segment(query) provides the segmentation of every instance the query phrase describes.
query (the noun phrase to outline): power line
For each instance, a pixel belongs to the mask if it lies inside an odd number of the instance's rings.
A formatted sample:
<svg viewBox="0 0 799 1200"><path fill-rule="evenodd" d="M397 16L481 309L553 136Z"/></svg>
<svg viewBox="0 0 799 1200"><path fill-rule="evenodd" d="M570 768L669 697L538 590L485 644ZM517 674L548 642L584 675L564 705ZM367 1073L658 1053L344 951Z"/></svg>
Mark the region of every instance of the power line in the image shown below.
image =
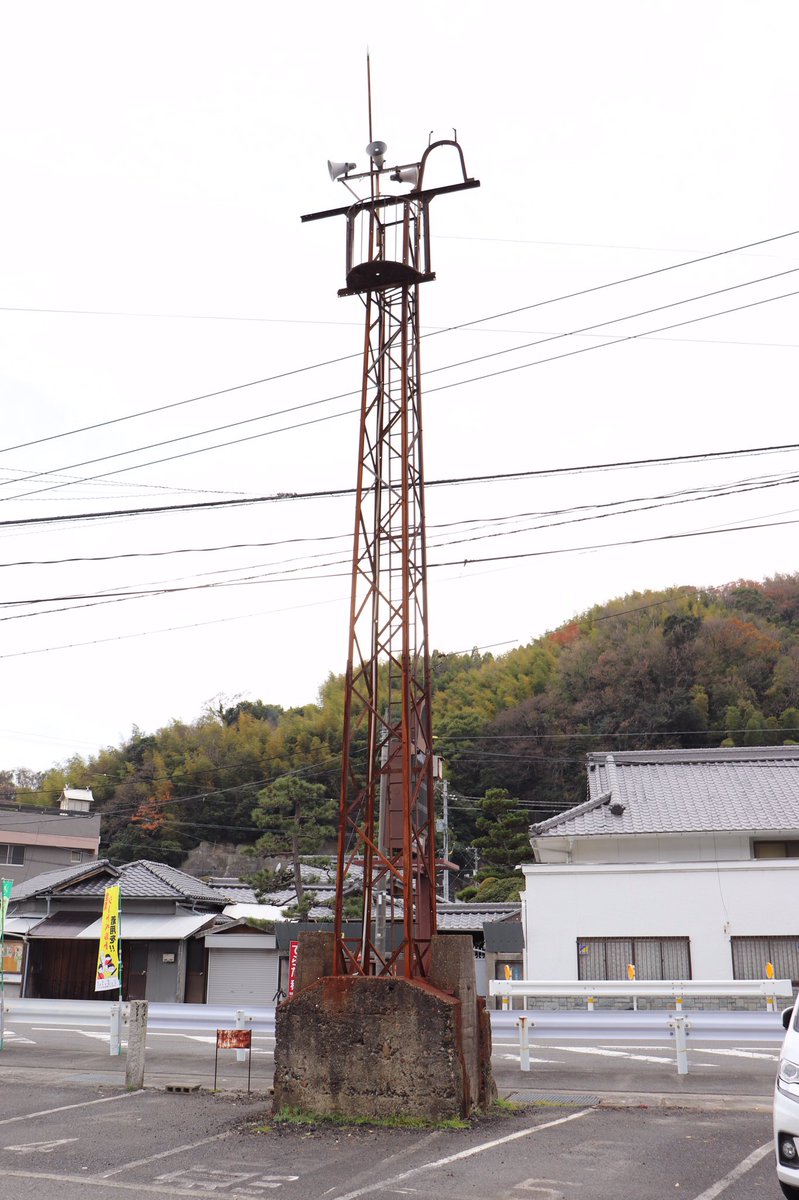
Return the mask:
<svg viewBox="0 0 799 1200"><path fill-rule="evenodd" d="M755 457L799 450L799 443L785 443L739 448L731 450L698 452L684 455L673 455L630 460L615 460L607 462L509 472L496 472L478 475L448 477L426 481L426 488L543 478L670 465L692 462L724 461L742 457ZM120 517L134 517L235 508L272 503L351 497L356 492L353 487L301 492L287 492L211 501L194 501L183 504L140 507L0 520L0 529L103 520Z"/></svg>
<svg viewBox="0 0 799 1200"><path fill-rule="evenodd" d="M788 442L761 446L746 446L733 450L707 450L685 455L668 455L650 458L623 458L609 462L585 463L569 467L548 467L531 470L517 470L479 475L453 475L443 479L427 480L426 487L445 487L529 479L546 479L561 475L593 474L610 470L626 470L649 467L673 466L677 463L727 461L736 458L788 453L799 449L799 442ZM88 521L105 521L115 517L158 516L172 512L201 512L211 510L239 508L260 504L279 504L302 500L335 499L354 496L355 487L338 487L312 492L275 492L267 495L218 500L194 500L186 504L161 504L135 509L114 509L39 517L19 517L0 522L0 528L19 528Z"/></svg>
<svg viewBox="0 0 799 1200"><path fill-rule="evenodd" d="M235 392L286 378L360 357L360 354L350 354L291 369L272 375L230 386L133 413L16 444L0 448L0 455L18 450L140 418Z"/></svg>
<svg viewBox="0 0 799 1200"><path fill-rule="evenodd" d="M781 294L716 312L687 319L654 329L622 336L596 345L590 345L527 363L521 364L431 388L426 389L426 394L446 390L469 383L473 383L556 361L641 339L659 333L742 311L799 295L799 290Z"/></svg>
<svg viewBox="0 0 799 1200"><path fill-rule="evenodd" d="M590 551L705 536L715 536L727 533L734 533L799 524L799 519L782 521L755 523L736 527L682 532L599 544L525 552L469 559L448 561L428 564L431 568L454 566L464 566L495 561L505 561Z"/></svg>
<svg viewBox="0 0 799 1200"><path fill-rule="evenodd" d="M797 235L797 230L691 259L622 278L617 280L572 292L551 299L522 306L446 328L450 330L458 330L477 324L532 310L546 305L580 297L612 287L649 278L675 270L705 262L734 253L740 252Z"/></svg>
<svg viewBox="0 0 799 1200"><path fill-rule="evenodd" d="M604 738L613 738L617 739L659 737L669 738L683 736L699 737L704 736L730 736L734 734L744 734L753 732L745 727L737 728L729 728L725 727L716 729L666 730L637 730L621 732L587 732L536 734L523 733L502 735L496 734L485 735L481 734L449 736L444 733L438 734L439 740L448 742L503 741L546 740L566 740L587 739L600 741ZM783 726L772 730L764 724L753 731L759 733L799 733L799 727ZM637 752L646 753L646 749Z"/></svg>
<svg viewBox="0 0 799 1200"><path fill-rule="evenodd" d="M427 375L434 374L444 370L514 353L568 337L578 336L614 324L706 299L732 291L777 279L798 272L799 266L769 275L706 292L690 298L656 306L622 317L617 317L594 323L574 330L548 335L535 341L493 351L451 364L426 370Z"/></svg>
<svg viewBox="0 0 799 1200"><path fill-rule="evenodd" d="M217 426L66 465L56 470L63 472L220 432L357 395L358 391L351 391ZM554 341L591 330L686 304L797 272L799 268L792 268L774 275L762 277L591 325L566 333L553 335L525 345L497 351L470 359L463 360L434 369L430 374ZM715 313L707 314L642 333L626 335L598 345L590 345L573 351L464 380L425 389L428 394L513 372L581 353L585 353L668 330L799 294L792 292ZM354 410L347 411L211 445L105 472L88 478L89 482L207 452L351 415ZM18 493L5 499L19 499L70 486L67 481L23 493ZM41 472L0 483L0 487L28 481L54 472Z"/></svg>
<svg viewBox="0 0 799 1200"><path fill-rule="evenodd" d="M505 311L492 314L435 330L423 335L429 337L456 331L523 312L529 311L698 264L796 236L797 230L743 244L659 268L610 281ZM308 364L269 376L249 381L148 409L39 438L0 449L0 454L124 422L278 380L361 357L358 352L311 364ZM0 311L14 311L72 313L79 315L156 316L169 314L129 314L113 312L103 313L97 310L34 309L28 308L18 309L0 306ZM185 314L178 314L183 319L187 319Z"/></svg>
<svg viewBox="0 0 799 1200"><path fill-rule="evenodd" d="M22 618L87 607L166 595L181 594L189 591L212 590L222 587L260 586L266 583L291 583L289 576L296 572L269 572L259 577L217 581L213 583L184 585L180 587L141 589L109 595L105 593L90 593L68 596L0 602L0 607L20 607L24 605L70 601L66 608L30 614L22 614ZM509 554L428 564L430 569L453 566L463 567L485 562L511 561L534 557L578 552L703 536L708 536L799 524L799 518L793 520L752 524L732 529L718 529L691 531L602 544ZM0 655L0 659L23 657L34 654L127 639L136 636L149 636L151 632L167 631L144 631L137 635L125 635L16 652ZM306 582L348 577L348 571L306 576ZM239 618L223 618L210 624ZM194 624L173 629L198 627ZM21 618L2 617L1 621ZM335 562L320 567L339 565ZM298 567L296 571L308 569Z"/></svg>
<svg viewBox="0 0 799 1200"><path fill-rule="evenodd" d="M480 540L486 537L504 537L526 532L641 512L677 504L702 501L798 483L799 476L791 473L783 476L770 476L692 489L681 489L675 493L662 493L651 496L639 496L600 503L576 505L555 510L506 514L496 517L461 518L456 521L428 525L428 533L460 526L482 527L530 518L544 518L579 513L593 514L545 524L490 532L432 544L452 545L462 541ZM259 549L301 544L339 541L352 538L348 531L338 534L289 537L262 542L237 542L209 546L175 547L169 549L126 552L102 555L75 555L59 558L18 560L0 563L0 570L20 567L62 565L76 563L98 563L131 559L158 558L189 554L205 554L247 549ZM619 509L619 505L634 504L643 507Z"/></svg>

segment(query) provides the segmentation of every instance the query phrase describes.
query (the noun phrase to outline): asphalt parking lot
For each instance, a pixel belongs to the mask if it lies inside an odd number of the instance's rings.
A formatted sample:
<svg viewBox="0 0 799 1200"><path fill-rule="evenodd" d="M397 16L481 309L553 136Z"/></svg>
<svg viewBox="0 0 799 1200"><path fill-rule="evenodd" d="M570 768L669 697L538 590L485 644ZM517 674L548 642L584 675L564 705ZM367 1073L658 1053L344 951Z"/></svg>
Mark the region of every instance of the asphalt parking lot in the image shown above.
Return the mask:
<svg viewBox="0 0 799 1200"><path fill-rule="evenodd" d="M436 1196L436 1200L648 1200L674 1194L696 1200L755 1200L779 1196L771 1152L770 1103L778 1045L691 1044L689 1075L677 1075L673 1045L546 1041L534 1045L530 1073L520 1071L518 1048L510 1034L495 1039L493 1065L501 1094L521 1107L475 1121L466 1129L313 1128L274 1123L270 1111L273 1038L255 1035L251 1095L246 1094L248 1064L229 1052L220 1058L219 1091L212 1092L214 1039L207 1034L150 1033L145 1090L131 1094L124 1088L124 1057L110 1057L107 1036L88 1029L49 1028L31 1022L11 1027L0 1061L0 1166L3 1200L78 1200L134 1196L211 1196L237 1200L274 1194L290 1200L356 1200L362 1197Z"/></svg>
<svg viewBox="0 0 799 1200"><path fill-rule="evenodd" d="M4 1197L15 1200L80 1200L132 1196L213 1196L241 1200L274 1195L291 1200L355 1200L364 1197L436 1196L438 1200L488 1200L535 1197L539 1200L660 1200L668 1194L697 1200L750 1200L778 1195L771 1158L769 1115L763 1112L582 1104L539 1104L475 1122L466 1129L419 1130L275 1125L268 1116L268 1097L204 1092L175 1095L153 1088L132 1094L114 1086L3 1080L0 1125L0 1163Z"/></svg>

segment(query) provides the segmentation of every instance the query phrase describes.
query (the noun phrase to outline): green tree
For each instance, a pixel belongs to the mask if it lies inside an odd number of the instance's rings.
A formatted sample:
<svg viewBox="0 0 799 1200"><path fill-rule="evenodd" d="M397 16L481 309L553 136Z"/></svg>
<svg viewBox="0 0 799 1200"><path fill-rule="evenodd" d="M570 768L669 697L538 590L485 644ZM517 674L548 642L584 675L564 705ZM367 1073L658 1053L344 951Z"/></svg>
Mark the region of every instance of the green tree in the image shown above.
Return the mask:
<svg viewBox="0 0 799 1200"><path fill-rule="evenodd" d="M476 820L477 834L473 843L480 853L480 866L475 876L478 887L477 899L483 899L483 886L491 882L486 899L496 899L501 893L504 899L508 893L518 896L523 881L515 867L530 857L527 816L505 788L491 788L478 803L480 814Z"/></svg>
<svg viewBox="0 0 799 1200"><path fill-rule="evenodd" d="M294 776L283 776L258 794L256 807L252 811L252 820L264 832L255 844L254 852L268 855L291 854L298 906L303 906L303 890L301 870L301 856L318 853L326 843L334 838L337 826L338 802L330 797L325 785L312 783Z"/></svg>

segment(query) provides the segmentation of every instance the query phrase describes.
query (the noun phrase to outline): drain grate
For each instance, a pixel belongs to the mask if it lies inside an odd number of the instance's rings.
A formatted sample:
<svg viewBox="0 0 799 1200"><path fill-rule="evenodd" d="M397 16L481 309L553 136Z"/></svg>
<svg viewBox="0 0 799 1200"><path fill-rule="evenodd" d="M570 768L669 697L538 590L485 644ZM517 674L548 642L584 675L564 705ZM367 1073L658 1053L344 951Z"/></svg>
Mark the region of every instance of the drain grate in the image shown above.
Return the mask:
<svg viewBox="0 0 799 1200"><path fill-rule="evenodd" d="M600 1098L597 1094L583 1093L561 1093L525 1090L518 1090L508 1095L509 1099L533 1104L538 1103L557 1105L564 1107L579 1107L600 1105Z"/></svg>

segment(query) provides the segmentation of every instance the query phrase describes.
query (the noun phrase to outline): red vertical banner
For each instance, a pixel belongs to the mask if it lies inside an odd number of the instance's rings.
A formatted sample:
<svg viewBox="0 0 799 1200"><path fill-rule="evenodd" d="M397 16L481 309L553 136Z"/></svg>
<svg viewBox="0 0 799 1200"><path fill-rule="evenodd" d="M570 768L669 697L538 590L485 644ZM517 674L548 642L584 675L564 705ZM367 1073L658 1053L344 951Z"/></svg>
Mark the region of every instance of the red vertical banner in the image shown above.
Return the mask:
<svg viewBox="0 0 799 1200"><path fill-rule="evenodd" d="M288 980L287 994L290 999L295 991L298 945L298 941L291 941L289 945L289 957Z"/></svg>

